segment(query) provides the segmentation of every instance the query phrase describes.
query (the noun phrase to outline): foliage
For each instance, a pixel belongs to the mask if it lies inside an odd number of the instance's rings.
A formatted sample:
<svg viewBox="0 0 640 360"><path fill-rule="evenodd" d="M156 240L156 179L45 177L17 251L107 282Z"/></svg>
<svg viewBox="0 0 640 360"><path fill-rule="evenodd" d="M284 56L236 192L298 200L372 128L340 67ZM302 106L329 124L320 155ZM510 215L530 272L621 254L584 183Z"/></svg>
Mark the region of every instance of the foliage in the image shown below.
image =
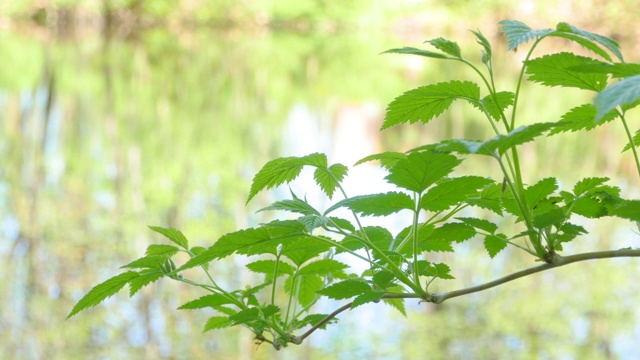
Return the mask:
<svg viewBox="0 0 640 360"><path fill-rule="evenodd" d="M290 344L298 344L315 331L335 322L338 313L369 303L385 302L404 313L404 300L413 298L438 304L450 298L477 292L523 276L579 261L622 256L640 256L640 250L625 249L561 256L563 246L588 232L574 220L578 217L588 218L617 217L640 223L640 201L622 198L620 189L601 176L586 177L567 189L561 189L557 179L552 177L525 184L518 152L519 145L568 131L588 130L617 119L624 126L639 175L640 165L636 151L638 136L633 137L627 124L625 113L640 102L639 64L625 64L618 44L612 39L560 22L555 29L534 30L519 21L505 20L500 23L511 51L527 42L534 41L524 60L514 91L498 91L494 83L493 48L480 31L471 31L482 49L481 67L466 59L457 43L440 37L427 42L438 52L406 47L386 51L464 63L478 75L480 82L454 80L423 86L400 95L389 104L382 129L407 123L428 122L437 118L457 100L464 100L483 114L496 135L486 140L464 139L447 139L403 152L386 152L369 156L358 162L379 161L387 172L386 181L396 186L396 191L349 197L341 185L349 169L341 164L330 164L324 154L278 158L267 163L254 177L247 203L260 192L295 180L305 167L312 167L314 181L330 200L338 193L343 196L326 209L320 209L291 191L291 198L278 201L260 211L282 211L294 214L296 219L276 220L251 228L228 233L207 248L192 246L182 232L174 228L150 227L173 243L148 246L145 256L123 266L127 271L94 287L72 309L68 317L98 304L129 284L130 296L163 276L199 287L208 294L182 305L179 309L211 308L219 313L205 322L204 331L241 325L252 331L257 341L270 343L277 349ZM544 263L479 286L443 293L430 292L433 281L452 279L450 265L434 261L433 252L455 252L455 244L480 239L491 259L510 245ZM576 88L597 93L593 104L583 104L570 110L555 122L517 124L517 106L525 73L530 81L546 86ZM223 289L208 272L208 263L236 254L259 258L247 265L248 270L264 276L264 283L231 290ZM460 155L492 157L502 170L502 181L473 175L454 176L455 170L464 160ZM534 50L541 41L550 37L559 37L579 44L600 59L564 52L533 58ZM362 226L360 218L366 216L386 217L397 214L406 220L406 228L396 234L381 226ZM351 301L329 314L315 314L313 306L322 298ZM499 223L478 217L462 216L468 207L484 209L503 218ZM340 253L367 265L365 272L355 274L349 265L335 258ZM208 280L206 284L191 279L191 268L200 268ZM353 215L350 219L332 216L337 209L346 209ZM178 266L173 260L177 253L185 253L190 258ZM507 222L514 222L518 230L508 233L502 230ZM286 294L285 302L277 295L283 289ZM622 79L613 85L609 84L612 79Z"/></svg>

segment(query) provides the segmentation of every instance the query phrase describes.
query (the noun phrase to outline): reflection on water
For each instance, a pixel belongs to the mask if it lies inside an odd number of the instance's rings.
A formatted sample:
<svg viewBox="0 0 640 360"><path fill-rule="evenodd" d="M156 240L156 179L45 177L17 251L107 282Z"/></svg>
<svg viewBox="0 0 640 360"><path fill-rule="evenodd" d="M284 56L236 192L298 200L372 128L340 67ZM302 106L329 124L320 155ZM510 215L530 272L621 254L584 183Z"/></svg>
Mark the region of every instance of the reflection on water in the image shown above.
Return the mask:
<svg viewBox="0 0 640 360"><path fill-rule="evenodd" d="M288 188L260 195L246 209L244 205L252 176L267 161L277 156L327 152L331 161L350 165L364 156L384 150L402 150L447 136L483 137L475 110L457 106L438 123L390 130L380 139L377 132L387 101L423 81L442 81L454 71L376 54L398 43L383 35L348 33L335 36L270 32L245 36L201 30L179 36L156 28L125 41L93 36L79 41L44 43L8 32L0 33L0 50L5 62L0 69L0 252L4 271L0 272L1 320L0 333L7 341L0 343L0 353L11 358L68 358L69 354L99 358L178 358L180 353L192 358L207 358L214 352L222 358L269 358L271 350L254 348L243 330L201 334L204 312L178 313L173 309L200 294L179 284L159 282L129 300L124 295L108 300L106 305L63 321L70 308L90 286L113 275L117 268L142 254L148 244L159 239L145 228L152 224L182 228L193 243L206 245L226 232L261 222L268 215L252 213L271 200L288 195ZM495 347L495 352L524 351L541 354L578 354L596 351L628 354L639 349L628 340L637 337L638 326L625 320L637 318L638 288L626 275L638 262L626 261L626 271L609 263L582 266L589 271L560 270L549 277L523 280L499 292L485 293L438 308L423 304L407 304L422 315L406 320L374 307L360 309L351 317L343 316L344 326L319 335L317 342L287 351L283 356L291 358L337 355L345 358L390 356L400 346L406 358L420 358L420 345L434 349L434 357L465 356L467 346ZM448 255L435 255L458 266L456 287L475 284L529 264L522 260L491 263L476 243L462 249L468 259L452 261ZM380 168L367 163L352 169L345 185L349 195L387 191ZM240 260L213 264L214 273L229 284L251 281ZM292 185L292 189L326 206L308 177ZM550 150L529 149L543 159L577 144L549 141ZM586 237L588 248L608 248L608 237ZM598 158L616 172L621 167L617 156ZM398 329L391 338L378 324ZM546 96L541 91L531 96L532 103ZM561 350L545 353L548 345ZM391 224L398 231L407 224Z"/></svg>

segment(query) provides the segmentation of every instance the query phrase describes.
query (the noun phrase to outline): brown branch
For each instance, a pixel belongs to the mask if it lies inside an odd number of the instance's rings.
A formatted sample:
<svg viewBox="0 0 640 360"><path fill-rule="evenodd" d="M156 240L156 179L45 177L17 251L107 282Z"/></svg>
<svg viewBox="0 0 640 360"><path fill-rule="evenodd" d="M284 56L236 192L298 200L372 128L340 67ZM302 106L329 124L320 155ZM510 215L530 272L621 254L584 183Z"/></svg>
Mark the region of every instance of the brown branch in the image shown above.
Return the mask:
<svg viewBox="0 0 640 360"><path fill-rule="evenodd" d="M434 303L439 304L451 298L485 290L535 273L581 261L609 258L622 257L640 257L640 249L620 249L622 250L601 251L572 255L564 257L557 254L552 254L549 259L549 263L544 264L523 270L517 272L481 285L439 294L431 294L426 300Z"/></svg>

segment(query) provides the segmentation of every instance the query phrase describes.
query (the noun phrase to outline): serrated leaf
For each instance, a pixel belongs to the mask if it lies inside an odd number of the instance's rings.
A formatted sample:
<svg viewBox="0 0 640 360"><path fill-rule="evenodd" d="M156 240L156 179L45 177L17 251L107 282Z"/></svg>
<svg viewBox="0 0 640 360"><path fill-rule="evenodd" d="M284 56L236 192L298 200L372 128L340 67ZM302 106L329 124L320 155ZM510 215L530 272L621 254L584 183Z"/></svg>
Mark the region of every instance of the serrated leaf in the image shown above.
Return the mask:
<svg viewBox="0 0 640 360"><path fill-rule="evenodd" d="M122 268L138 268L161 269L161 264L164 260L164 257L157 256L151 257L145 256L134 261L128 264L121 267Z"/></svg>
<svg viewBox="0 0 640 360"><path fill-rule="evenodd" d="M264 317L266 318L276 314L280 312L280 308L278 306L271 304L262 308L261 311Z"/></svg>
<svg viewBox="0 0 640 360"><path fill-rule="evenodd" d="M539 202L555 192L558 188L557 179L553 178L546 178L539 181L535 184L526 188L525 192L525 196L527 200L527 204L531 207L536 206Z"/></svg>
<svg viewBox="0 0 640 360"><path fill-rule="evenodd" d="M209 307L213 308L221 305L232 304L232 301L226 297L220 294L209 294L201 297L197 299L186 303L177 308L180 310L186 310L199 309Z"/></svg>
<svg viewBox="0 0 640 360"><path fill-rule="evenodd" d="M320 241L310 237L299 237L285 242L283 247L282 254L292 261L296 266L300 266L307 261L329 250L331 246L329 244L332 240L329 238L323 237L326 241Z"/></svg>
<svg viewBox="0 0 640 360"><path fill-rule="evenodd" d="M156 244L152 244L147 247L145 255L149 257L170 257L177 253L180 250L176 247L171 245Z"/></svg>
<svg viewBox="0 0 640 360"><path fill-rule="evenodd" d="M376 160L380 161L381 166L387 170L391 168L400 160L406 158L406 155L404 153L394 152L382 152L384 153L375 154L367 156L357 161L354 165L358 165L367 162Z"/></svg>
<svg viewBox="0 0 640 360"><path fill-rule="evenodd" d="M429 122L433 118L441 114L457 99L463 99L473 104L477 104L479 100L480 89L478 85L469 81L456 81L455 80L421 87L411 90L401 95L395 99L388 105L385 118L382 125L381 130L408 122L412 124L418 121L425 123Z"/></svg>
<svg viewBox="0 0 640 360"><path fill-rule="evenodd" d="M625 62L621 53L619 44L614 40L605 36L593 33L580 29L565 22L557 23L556 30L559 32L571 33L579 35L596 42L600 44L616 55L621 62Z"/></svg>
<svg viewBox="0 0 640 360"><path fill-rule="evenodd" d="M640 129L636 131L636 132L632 139L633 143L633 147L637 147L636 148L640 146ZM622 151L624 152L630 150L632 146L632 143L630 142L626 144Z"/></svg>
<svg viewBox="0 0 640 360"><path fill-rule="evenodd" d="M484 242L485 248L489 254L491 258L495 257L501 251L506 248L508 243L506 241L507 237L503 234L496 234L487 236L486 235Z"/></svg>
<svg viewBox="0 0 640 360"><path fill-rule="evenodd" d="M230 233L222 236L216 243L188 261L177 270L180 271L200 265L206 264L215 259L223 258L234 253L250 255L265 253L275 254L277 245L286 241L292 243L296 241L308 237L302 232L305 226L294 220L292 221L275 221L259 228L251 228Z"/></svg>
<svg viewBox="0 0 640 360"><path fill-rule="evenodd" d="M314 178L316 182L327 196L331 199L336 189L339 185L346 175L348 171L347 167L341 164L334 164L327 168L325 167L319 167L315 170L314 174Z"/></svg>
<svg viewBox="0 0 640 360"><path fill-rule="evenodd" d="M542 36L547 35L553 31L552 29L534 30L522 22L513 20L505 20L498 22L501 27L501 32L506 36L508 43L508 51L514 50L521 44Z"/></svg>
<svg viewBox="0 0 640 360"><path fill-rule="evenodd" d="M480 192L480 196L478 198L474 198L467 200L467 203L473 206L476 206L484 209L489 210L499 215L503 215L502 208L502 184L491 184L486 187Z"/></svg>
<svg viewBox="0 0 640 360"><path fill-rule="evenodd" d="M381 270L372 275L372 279L375 284L376 285L380 288L385 290L388 286L392 284L396 277L393 273L387 270Z"/></svg>
<svg viewBox="0 0 640 360"><path fill-rule="evenodd" d="M571 87L599 92L606 87L608 78L607 74L597 73L586 73L569 70L571 67L593 63L597 60L567 52L561 52L529 60L525 62L526 68L526 73L530 75L528 79L533 82L540 83L547 86L554 86Z"/></svg>
<svg viewBox="0 0 640 360"><path fill-rule="evenodd" d="M465 176L455 178L438 184L427 191L421 200L421 208L428 211L441 211L446 210L452 206L468 199L471 194L475 194L480 189L493 181L479 176Z"/></svg>
<svg viewBox="0 0 640 360"><path fill-rule="evenodd" d="M274 260L260 260L247 264L246 266L250 271L266 274L268 278L272 278L275 271L276 261ZM283 274L293 275L296 269L288 263L283 261L279 261L278 268L278 276L285 275Z"/></svg>
<svg viewBox="0 0 640 360"><path fill-rule="evenodd" d="M189 248L187 239L182 232L174 228L170 227L171 228L166 228L155 226L149 226L150 229L154 231L163 235L176 244L185 249Z"/></svg>
<svg viewBox="0 0 640 360"><path fill-rule="evenodd" d="M233 322L227 317L219 316L213 316L215 317L210 317L207 321L203 330L203 332L206 332L211 330L220 329L232 326Z"/></svg>
<svg viewBox="0 0 640 360"><path fill-rule="evenodd" d="M419 260L419 274L423 276L437 277L443 279L456 279L449 274L451 270L449 266L443 263L433 263L423 260Z"/></svg>
<svg viewBox="0 0 640 360"><path fill-rule="evenodd" d="M462 57L460 48L458 44L450 40L445 39L441 37L434 39L426 41L426 42L445 53L459 59L463 58Z"/></svg>
<svg viewBox="0 0 640 360"><path fill-rule="evenodd" d="M131 298L134 295L141 289L149 284L154 282L164 276L164 274L162 271L154 269L146 269L139 272L139 276L129 281L129 294Z"/></svg>
<svg viewBox="0 0 640 360"><path fill-rule="evenodd" d="M358 196L345 199L335 204L325 211L325 215L341 207L345 207L363 216L387 216L406 209L413 210L414 206L414 202L407 194L398 192L390 192L386 193Z"/></svg>
<svg viewBox="0 0 640 360"><path fill-rule="evenodd" d="M383 54L389 53L404 54L417 55L431 58L444 59L450 59L449 57L443 54L430 51L411 47L404 47L402 48L396 48L388 50L382 53Z"/></svg>
<svg viewBox="0 0 640 360"><path fill-rule="evenodd" d="M609 61L613 61L611 57L606 51L604 51L601 47L589 40L571 33L559 32L556 31L550 34L550 36L558 37L562 38L567 39L576 43L600 56Z"/></svg>
<svg viewBox="0 0 640 360"><path fill-rule="evenodd" d="M611 64L597 61L595 62L581 65L573 66L568 69L579 72L595 73L610 74L614 78L624 78L640 74L640 64L634 63L617 63Z"/></svg>
<svg viewBox="0 0 640 360"><path fill-rule="evenodd" d="M401 242L408 238L413 240L413 236L412 232L414 228L413 226L408 226L399 233L396 237L395 248L394 250L408 257L413 254L413 248L410 242L405 243L404 247L400 248ZM435 228L434 224L420 223L418 226L418 233L417 235L420 251L424 250L426 242L433 242L430 236L433 232ZM428 246L438 248L438 244L446 248L440 251L451 251L452 249L449 241L445 240L437 243L433 243Z"/></svg>
<svg viewBox="0 0 640 360"><path fill-rule="evenodd" d="M464 217L457 217L456 219L461 221L466 224L475 228L483 230L492 234L497 230L498 226L490 221L484 219Z"/></svg>
<svg viewBox="0 0 640 360"><path fill-rule="evenodd" d="M354 232L356 231L354 226L347 220L341 218L333 217L328 217L329 221L326 227L333 228L340 230L346 230L346 232Z"/></svg>
<svg viewBox="0 0 640 360"><path fill-rule="evenodd" d="M378 301L384 297L385 293L380 291L371 291L360 294L356 297L352 303L351 308L352 309L365 304L367 303L374 302Z"/></svg>
<svg viewBox="0 0 640 360"><path fill-rule="evenodd" d="M382 301L386 304L394 308L399 311L402 315L406 317L406 312L404 303L404 299L398 298L400 299L383 299Z"/></svg>
<svg viewBox="0 0 640 360"><path fill-rule="evenodd" d="M295 284L293 284L294 288L292 290L292 278L288 278L285 283L285 288L288 291L293 291L299 303L304 307L311 305L318 297L318 292L324 284L320 276L313 274L295 276Z"/></svg>
<svg viewBox="0 0 640 360"><path fill-rule="evenodd" d="M316 291L320 294L328 297L337 300L350 298L372 290L370 286L366 282L359 280L352 279L348 279L334 284L318 291Z"/></svg>
<svg viewBox="0 0 640 360"><path fill-rule="evenodd" d="M533 226L539 229L543 229L553 225L557 228L567 219L565 215L565 211L557 206L553 206L550 210L539 214L536 214L533 218Z"/></svg>
<svg viewBox="0 0 640 360"><path fill-rule="evenodd" d="M471 32L475 35L477 40L476 40L478 44L482 46L484 50L482 61L485 65L489 66L488 64L490 63L492 56L492 49L490 43L486 38L479 30L475 31L471 30Z"/></svg>
<svg viewBox="0 0 640 360"><path fill-rule="evenodd" d="M560 121L556 123L558 125L549 132L549 136L568 131L590 130L598 126L615 119L617 115L615 112L610 112L602 121L598 122L594 121L597 111L596 107L591 104L584 104L571 109L562 116Z"/></svg>
<svg viewBox="0 0 640 360"><path fill-rule="evenodd" d="M229 317L228 319L234 323L234 325L252 322L259 319L259 308L254 307L252 308L244 309Z"/></svg>
<svg viewBox="0 0 640 360"><path fill-rule="evenodd" d="M435 228L433 232L429 236L427 243L435 241L444 240L448 241L449 243L453 242L460 243L469 239L475 236L476 232L473 226L463 223L446 223L439 227Z"/></svg>
<svg viewBox="0 0 640 360"><path fill-rule="evenodd" d="M506 91L494 93L494 96L488 95L481 99L479 103L483 105L489 114L494 120L498 121L500 120L505 109L514 104L515 94L512 92Z"/></svg>
<svg viewBox="0 0 640 360"><path fill-rule="evenodd" d="M612 85L605 89L597 95L594 101L597 111L595 121L600 122L604 117L607 114L618 106L630 105L640 99L640 75L636 75L624 79Z"/></svg>
<svg viewBox="0 0 640 360"><path fill-rule="evenodd" d="M305 215L321 215L318 211L302 199L297 198L295 199L289 199L278 201L267 207L260 209L259 211L277 210L286 211L297 213Z"/></svg>
<svg viewBox="0 0 640 360"><path fill-rule="evenodd" d="M297 221L304 225L307 232L311 234L315 229L320 227L326 225L329 219L321 215L308 215L304 216L298 218Z"/></svg>
<svg viewBox="0 0 640 360"><path fill-rule="evenodd" d="M348 268L348 265L332 259L322 259L311 262L298 270L299 275L313 274L323 276L331 274L334 275L339 275L343 274L344 269Z"/></svg>
<svg viewBox="0 0 640 360"><path fill-rule="evenodd" d="M302 323L314 326L327 318L328 314L312 314L305 317L305 318L301 320ZM326 329L326 325L335 323L337 322L337 318L333 317L335 318L332 318L323 325L318 328L322 329Z"/></svg>
<svg viewBox="0 0 640 360"><path fill-rule="evenodd" d="M388 182L413 192L421 193L433 184L453 171L453 169L463 161L452 155L427 151L429 152L417 152L409 154L406 159L399 160L394 167L389 170L390 174L385 177Z"/></svg>
<svg viewBox="0 0 640 360"><path fill-rule="evenodd" d="M104 300L114 295L130 281L140 276L137 272L129 271L113 277L94 287L76 304L66 318L68 319L79 312L85 309L96 306Z"/></svg>
<svg viewBox="0 0 640 360"><path fill-rule="evenodd" d="M609 210L609 215L618 217L634 221L640 221L640 200L624 200Z"/></svg>
<svg viewBox="0 0 640 360"><path fill-rule="evenodd" d="M246 203L247 203L259 192L264 189L269 189L292 181L296 179L304 166L326 167L327 163L326 154L314 153L309 155L301 157L288 157L278 158L268 162L262 168L255 176L252 182L249 196Z"/></svg>
<svg viewBox="0 0 640 360"><path fill-rule="evenodd" d="M592 177L590 178L585 178L576 183L573 188L574 193L577 197L589 191L594 189L610 179L606 177Z"/></svg>

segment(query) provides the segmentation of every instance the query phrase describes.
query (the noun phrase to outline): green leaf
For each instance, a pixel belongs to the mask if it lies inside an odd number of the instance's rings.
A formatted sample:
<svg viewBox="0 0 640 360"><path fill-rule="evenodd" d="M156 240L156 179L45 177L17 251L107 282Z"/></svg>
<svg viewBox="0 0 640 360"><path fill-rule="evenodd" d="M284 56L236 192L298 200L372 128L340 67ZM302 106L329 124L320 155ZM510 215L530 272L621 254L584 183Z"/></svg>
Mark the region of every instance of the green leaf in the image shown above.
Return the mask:
<svg viewBox="0 0 640 360"><path fill-rule="evenodd" d="M358 165L366 162L376 160L380 161L381 166L387 170L391 168L400 160L406 158L406 155L404 153L394 152L382 152L384 153L375 154L367 156L357 161L354 165Z"/></svg>
<svg viewBox="0 0 640 360"><path fill-rule="evenodd" d="M506 248L508 243L506 241L507 237L503 234L496 234L487 236L486 235L484 242L485 248L489 254L491 258L495 257L501 251Z"/></svg>
<svg viewBox="0 0 640 360"><path fill-rule="evenodd" d="M584 104L571 109L562 116L560 121L556 123L558 125L550 131L549 136L568 131L574 132L580 130L590 130L614 119L618 116L614 111L608 113L602 121L598 122L594 121L597 111L596 107L591 104Z"/></svg>
<svg viewBox="0 0 640 360"><path fill-rule="evenodd" d="M425 149L432 149L436 151L449 152L456 152L462 154L475 154L495 156L495 150L501 156L512 147L531 141L556 125L556 123L537 123L527 126L521 126L504 135L498 135L486 141L482 141L458 139L446 140L435 145L429 145L411 150L414 151Z"/></svg>
<svg viewBox="0 0 640 360"><path fill-rule="evenodd" d="M80 311L97 305L106 299L114 295L130 281L140 276L137 272L129 271L113 277L94 287L77 303L68 315L67 318L68 319Z"/></svg>
<svg viewBox="0 0 640 360"><path fill-rule="evenodd" d="M575 34L596 42L600 44L616 55L621 62L625 62L624 61L620 48L619 44L614 40L610 38L580 29L565 22L557 23L556 30L559 32L570 33Z"/></svg>
<svg viewBox="0 0 640 360"><path fill-rule="evenodd" d="M296 266L300 266L307 261L329 250L331 246L326 242L322 242L310 237L300 237L292 240L288 240L284 243L282 254L292 261ZM328 237L324 239L331 241Z"/></svg>
<svg viewBox="0 0 640 360"><path fill-rule="evenodd" d="M547 35L553 31L552 29L534 30L525 24L521 22L513 20L504 20L499 22L501 30L506 37L508 42L508 51L515 50L521 44L540 37Z"/></svg>
<svg viewBox="0 0 640 360"><path fill-rule="evenodd" d="M438 38L426 41L425 43L428 43L441 51L458 59L461 59L462 57L460 48L458 44L452 41L440 37Z"/></svg>
<svg viewBox="0 0 640 360"><path fill-rule="evenodd" d="M570 33L558 32L557 31L550 34L550 36L558 37L562 38L567 39L576 43L600 56L609 61L613 61L612 60L611 56L599 46L591 41L582 37Z"/></svg>
<svg viewBox="0 0 640 360"><path fill-rule="evenodd" d="M425 123L429 122L433 118L441 114L457 99L463 99L468 101L473 104L478 104L480 91L478 84L467 81L455 81L455 80L421 87L408 91L395 99L388 105L385 118L382 125L381 130L408 122L412 124L418 121Z"/></svg>
<svg viewBox="0 0 640 360"><path fill-rule="evenodd" d="M155 226L149 226L150 229L154 231L163 235L173 242L186 250L189 248L187 239L182 232L174 228L170 227L171 228L166 228Z"/></svg>
<svg viewBox="0 0 640 360"><path fill-rule="evenodd" d="M348 232L354 232L356 231L354 226L347 220L341 218L333 217L328 217L329 221L327 224L327 227L334 228L340 230L345 230Z"/></svg>
<svg viewBox="0 0 640 360"><path fill-rule="evenodd" d="M293 291L299 303L304 307L311 305L318 298L318 292L324 284L323 280L320 276L313 274L307 274L305 275L300 275L296 277L287 278L285 285L285 290L289 292ZM295 280L294 288L292 290L292 282L294 278Z"/></svg>
<svg viewBox="0 0 640 360"><path fill-rule="evenodd" d="M299 269L298 274L301 275L314 274L318 275L323 276L331 274L335 276L340 276L344 274L343 270L349 266L334 259L321 259L312 262Z"/></svg>
<svg viewBox="0 0 640 360"><path fill-rule="evenodd" d="M435 241L444 240L451 242L455 241L456 243L460 243L469 239L473 237L476 233L475 228L465 223L446 223L441 226L434 229L434 230L430 235L427 243Z"/></svg>
<svg viewBox="0 0 640 360"><path fill-rule="evenodd" d="M451 59L443 54L430 51L411 47L404 47L402 48L396 48L388 50L381 54L389 53L404 54L417 55L431 58L444 59Z"/></svg>
<svg viewBox="0 0 640 360"><path fill-rule="evenodd" d="M162 271L154 269L146 269L139 272L139 276L129 281L129 287L130 289L129 294L131 298L134 295L141 289L149 284L154 282L164 276L164 274Z"/></svg>
<svg viewBox="0 0 640 360"><path fill-rule="evenodd" d="M161 245L153 244L148 246L146 250L146 256L151 257L170 257L177 253L180 250L176 247L171 245Z"/></svg>
<svg viewBox="0 0 640 360"><path fill-rule="evenodd" d="M206 332L211 330L220 329L232 326L233 322L227 317L217 316L213 316L215 317L210 317L207 321L203 330L203 332Z"/></svg>
<svg viewBox="0 0 640 360"><path fill-rule="evenodd" d="M356 297L352 303L351 308L352 309L370 302L376 302L380 300L385 294L385 292L377 291L370 291L361 294Z"/></svg>
<svg viewBox="0 0 640 360"><path fill-rule="evenodd" d="M318 291L319 294L326 296L330 298L339 300L342 299L347 299L361 294L372 290L370 286L365 282L360 280L348 279L334 284Z"/></svg>
<svg viewBox="0 0 640 360"><path fill-rule="evenodd" d="M259 212L261 211L276 210L287 211L295 213L299 213L305 215L320 215L320 213L314 208L305 201L296 197L295 199L290 199L278 201L267 207L260 209Z"/></svg>
<svg viewBox="0 0 640 360"><path fill-rule="evenodd" d="M482 46L484 50L482 58L482 62L486 65L489 66L492 56L492 49L490 43L483 34L479 31L475 31L471 30L471 32L475 35L477 40L476 40L478 44Z"/></svg>
<svg viewBox="0 0 640 360"><path fill-rule="evenodd" d="M275 254L277 245L285 242L292 243L299 239L304 239L308 236L302 233L305 226L294 220L292 221L275 221L259 228L251 228L230 233L222 236L216 243L188 261L178 269L180 271L200 265L206 264L212 260L226 257L234 253L252 255L266 253Z"/></svg>
<svg viewBox="0 0 640 360"><path fill-rule="evenodd" d="M317 228L321 227L327 224L328 218L321 215L308 215L297 218L297 222L298 221L305 226L306 231L310 234Z"/></svg>
<svg viewBox="0 0 640 360"><path fill-rule="evenodd" d="M280 312L280 308L278 306L271 304L266 306L261 309L262 313L265 318L272 316Z"/></svg>
<svg viewBox="0 0 640 360"><path fill-rule="evenodd" d="M423 260L419 260L419 274L423 276L437 277L443 279L456 279L449 274L451 270L449 266L443 263L433 263Z"/></svg>
<svg viewBox="0 0 640 360"><path fill-rule="evenodd" d="M609 215L615 216L626 219L636 221L640 221L640 200L625 200L609 210Z"/></svg>
<svg viewBox="0 0 640 360"><path fill-rule="evenodd" d="M340 164L332 164L329 168L323 167L319 167L315 170L314 174L314 178L316 182L321 188L327 196L331 199L333 195L335 190L339 185L346 175L349 169L344 165Z"/></svg>
<svg viewBox="0 0 640 360"><path fill-rule="evenodd" d="M275 270L276 262L275 260L260 260L247 264L246 267L250 270L254 272L266 274L268 278L272 278ZM285 275L283 274L293 275L296 269L288 263L283 261L279 261L278 268L278 276Z"/></svg>
<svg viewBox="0 0 640 360"><path fill-rule="evenodd" d="M437 181L446 176L462 161L452 155L433 152L417 152L409 154L406 159L399 160L394 167L390 169L390 174L385 177L387 181L400 187L414 192L421 193Z"/></svg>
<svg viewBox="0 0 640 360"><path fill-rule="evenodd" d="M264 189L269 189L294 180L298 177L303 167L307 165L318 167L327 167L327 162L326 155L318 153L314 153L309 155L301 157L286 157L274 159L263 166L263 168L254 176L247 203L259 192Z"/></svg>
<svg viewBox="0 0 640 360"><path fill-rule="evenodd" d="M535 206L542 200L553 193L558 189L557 180L554 178L545 178L533 185L528 187L525 191L525 195L527 200L527 204L531 207Z"/></svg>
<svg viewBox="0 0 640 360"><path fill-rule="evenodd" d="M571 211L576 214L589 218L599 218L607 215L607 210L603 203L598 199L594 197L581 197L576 200L573 204Z"/></svg>
<svg viewBox="0 0 640 360"><path fill-rule="evenodd" d="M362 216L387 216L405 209L413 210L414 206L414 202L407 194L398 192L390 192L386 193L358 196L345 199L335 204L325 211L325 215L341 207L346 207Z"/></svg>
<svg viewBox="0 0 640 360"><path fill-rule="evenodd" d="M327 318L328 314L311 314L302 319L301 322L309 325L314 326L319 323L323 320ZM318 328L322 329L326 329L326 325L336 323L338 319L334 317L328 321L323 325Z"/></svg>
<svg viewBox="0 0 640 360"><path fill-rule="evenodd" d="M567 220L564 210L554 205L550 210L539 214L536 214L533 219L533 226L539 229L543 229L553 225L557 228L561 226L563 222Z"/></svg>
<svg viewBox="0 0 640 360"><path fill-rule="evenodd" d="M592 63L574 66L568 68L573 71L581 72L594 73L610 74L614 78L624 78L640 74L640 64L634 63L620 63L610 64L602 62L597 61Z"/></svg>
<svg viewBox="0 0 640 360"><path fill-rule="evenodd" d="M259 308L254 307L252 308L244 309L229 317L228 319L233 322L234 325L248 323L259 319Z"/></svg>
<svg viewBox="0 0 640 360"><path fill-rule="evenodd" d="M184 304L177 309L182 310L188 310L205 308L210 307L216 307L221 305L232 304L233 302L226 297L220 294L209 294L201 297L195 300L188 302Z"/></svg>
<svg viewBox="0 0 640 360"><path fill-rule="evenodd" d="M156 256L152 257L145 256L134 261L128 264L121 267L122 268L141 268L156 269L160 270L162 262L164 262L165 258L160 256Z"/></svg>
<svg viewBox="0 0 640 360"><path fill-rule="evenodd" d="M597 108L597 112L595 121L600 122L605 116L607 114L618 106L630 105L640 99L640 75L636 75L624 79L610 86L598 94L594 100L594 104Z"/></svg>
<svg viewBox="0 0 640 360"><path fill-rule="evenodd" d="M577 197L596 188L604 183L610 179L606 177L592 177L590 178L586 178L581 180L573 186L573 192Z"/></svg>
<svg viewBox="0 0 640 360"><path fill-rule="evenodd" d="M498 121L500 120L505 109L514 104L515 94L512 92L504 91L495 93L494 96L488 95L481 99L479 103L480 105L484 105L485 108L489 114L494 120Z"/></svg>
<svg viewBox="0 0 640 360"><path fill-rule="evenodd" d="M478 198L474 198L467 200L467 203L474 206L477 206L484 209L489 210L499 215L503 215L502 208L502 185L494 183L486 187L480 192L480 196Z"/></svg>
<svg viewBox="0 0 640 360"><path fill-rule="evenodd" d="M490 221L483 219L464 217L458 217L455 219L462 221L462 222L475 228L483 230L492 234L497 230L498 226Z"/></svg>
<svg viewBox="0 0 640 360"><path fill-rule="evenodd" d="M406 312L404 303L404 299L400 298L396 299L383 299L383 302L399 311L402 315L406 317ZM398 292L404 292L402 287L400 286L396 286L398 287L388 289L389 291Z"/></svg>
<svg viewBox="0 0 640 360"><path fill-rule="evenodd" d="M372 275L372 279L375 284L376 285L380 288L382 289L386 289L390 285L392 285L396 277L393 273L387 270L381 270Z"/></svg>
<svg viewBox="0 0 640 360"><path fill-rule="evenodd" d="M428 211L441 211L446 210L452 206L456 205L463 201L467 200L469 196L478 192L477 191L493 181L479 176L465 176L452 179L441 183L429 189L425 195L421 199L421 208Z"/></svg>
<svg viewBox="0 0 640 360"><path fill-rule="evenodd" d="M359 231L354 235L360 238L366 238L372 243L379 249L384 250L388 249L390 245L393 240L393 236L386 228L375 226L368 226L364 228L365 236ZM346 247L351 250L356 250L364 247L363 242L355 239L350 236L341 242L342 246ZM374 254L374 257L378 258L380 256L378 254ZM341 253L342 251L337 250L337 253Z"/></svg>
<svg viewBox="0 0 640 360"><path fill-rule="evenodd" d="M591 58L580 56L567 52L561 52L526 61L526 73L530 75L528 79L534 82L540 83L547 86L554 86L573 87L586 90L592 90L598 92L602 90L606 87L608 78L607 74L597 73L587 73L568 70L572 67L587 64L591 64L597 60Z"/></svg>

